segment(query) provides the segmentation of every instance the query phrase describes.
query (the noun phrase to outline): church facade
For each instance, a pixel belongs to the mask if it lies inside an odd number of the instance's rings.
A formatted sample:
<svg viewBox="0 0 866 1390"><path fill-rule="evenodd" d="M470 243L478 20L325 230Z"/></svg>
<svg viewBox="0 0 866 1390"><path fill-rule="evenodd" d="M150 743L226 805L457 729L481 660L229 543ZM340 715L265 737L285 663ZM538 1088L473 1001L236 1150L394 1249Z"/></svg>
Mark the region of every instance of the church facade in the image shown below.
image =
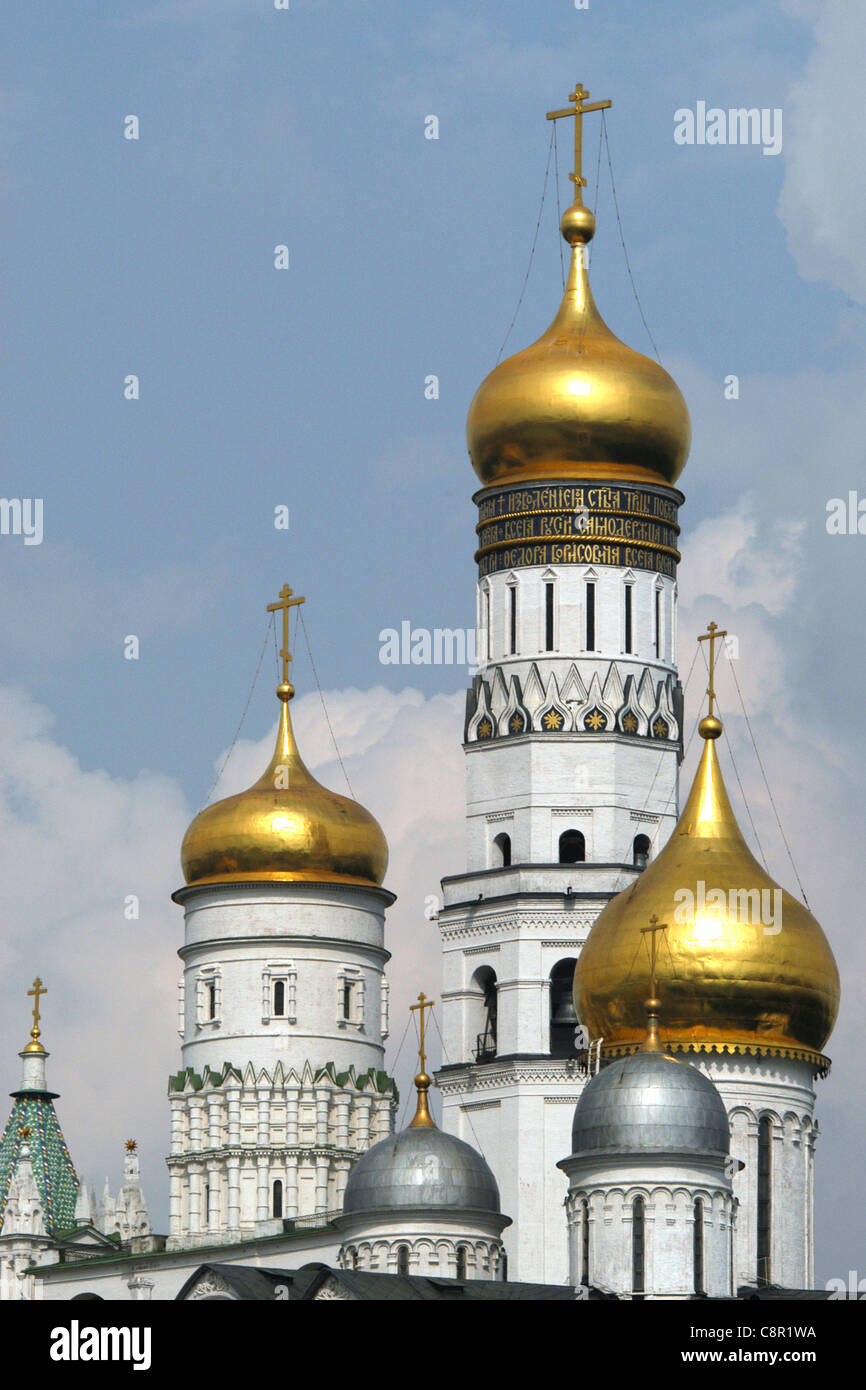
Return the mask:
<svg viewBox="0 0 866 1390"><path fill-rule="evenodd" d="M430 1119L423 1037L413 1123L395 1135L397 1092L384 1063L389 1024L384 932L388 851L381 828L362 806L321 786L304 765L291 725L289 614L302 600L286 586L271 608L283 622L278 731L272 760L251 789L207 806L190 825L180 851L185 883L173 896L184 912L179 1069L170 1079L170 1212L166 1234L152 1232L132 1145L120 1195L100 1202L74 1172L47 1087L37 1008L22 1081L0 1148L0 1292L4 1298L269 1298L283 1279L290 1297L376 1297L376 1278L403 1281L404 1297L439 1297L455 1281L489 1297L722 1298L772 1285L803 1290L812 1284L815 1083L830 1066L823 1051L838 1009L839 975L821 928L802 903L776 886L748 850L729 803L715 746L723 730L713 708L719 630L707 631L709 706L697 729L705 747L692 790L679 809L685 714L677 646L678 484L691 443L688 408L670 375L612 335L594 303L587 266L596 220L583 203L579 137L590 94L577 86L564 112L575 120L574 200L560 226L572 258L562 304L543 337L493 369L469 408L468 447L477 478L477 674L468 693L463 738L467 766L466 869L445 877L438 921L442 954L442 1129ZM764 893L781 894L780 930L760 916Z"/></svg>

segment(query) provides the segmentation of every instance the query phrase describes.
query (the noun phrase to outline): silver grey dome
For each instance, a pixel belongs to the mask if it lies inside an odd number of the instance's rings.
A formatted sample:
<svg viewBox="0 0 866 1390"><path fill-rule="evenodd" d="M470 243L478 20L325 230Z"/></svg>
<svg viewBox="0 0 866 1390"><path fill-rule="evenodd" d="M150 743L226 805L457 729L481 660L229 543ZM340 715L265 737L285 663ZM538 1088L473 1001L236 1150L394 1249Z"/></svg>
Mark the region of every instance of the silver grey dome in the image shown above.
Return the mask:
<svg viewBox="0 0 866 1390"><path fill-rule="evenodd" d="M410 1127L377 1143L362 1156L349 1174L342 1208L345 1214L383 1208L452 1208L500 1212L499 1190L491 1169L479 1153L459 1138L432 1127Z"/></svg>
<svg viewBox="0 0 866 1390"><path fill-rule="evenodd" d="M572 1151L575 1155L588 1152L621 1153L658 1153L727 1154L729 1150L729 1127L726 1108L713 1082L691 1065L659 1053L639 1051L604 1067L588 1082L575 1109L572 1132Z"/></svg>

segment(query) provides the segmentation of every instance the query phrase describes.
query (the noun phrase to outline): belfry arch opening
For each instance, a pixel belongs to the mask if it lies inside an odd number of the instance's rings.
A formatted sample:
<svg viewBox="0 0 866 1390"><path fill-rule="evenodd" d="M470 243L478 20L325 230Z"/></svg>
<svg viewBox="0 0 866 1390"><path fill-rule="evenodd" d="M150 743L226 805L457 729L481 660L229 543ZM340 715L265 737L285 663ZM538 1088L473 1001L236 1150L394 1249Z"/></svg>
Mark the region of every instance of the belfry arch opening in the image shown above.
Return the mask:
<svg viewBox="0 0 866 1390"><path fill-rule="evenodd" d="M581 831L574 829L568 829L560 835L558 845L558 863L563 864L573 864L585 862L586 856L586 848L585 837Z"/></svg>
<svg viewBox="0 0 866 1390"><path fill-rule="evenodd" d="M478 1062L490 1061L495 1058L497 1047L497 1023L498 1005L496 972L490 967L482 966L475 971L470 982L470 993L468 1027L470 1045L474 1054L474 1060Z"/></svg>
<svg viewBox="0 0 866 1390"><path fill-rule="evenodd" d="M573 1004L573 984L577 958L565 958L555 964L550 973L550 1018L549 1041L551 1056L561 1058L575 1056L574 1031L578 1023Z"/></svg>
<svg viewBox="0 0 866 1390"><path fill-rule="evenodd" d="M493 843L493 867L510 867L512 860L512 855L511 838L507 833L503 832L495 837Z"/></svg>
<svg viewBox="0 0 866 1390"><path fill-rule="evenodd" d="M640 869L645 868L649 860L650 854L650 838L645 834L639 834L634 838L633 845L633 862L634 866Z"/></svg>

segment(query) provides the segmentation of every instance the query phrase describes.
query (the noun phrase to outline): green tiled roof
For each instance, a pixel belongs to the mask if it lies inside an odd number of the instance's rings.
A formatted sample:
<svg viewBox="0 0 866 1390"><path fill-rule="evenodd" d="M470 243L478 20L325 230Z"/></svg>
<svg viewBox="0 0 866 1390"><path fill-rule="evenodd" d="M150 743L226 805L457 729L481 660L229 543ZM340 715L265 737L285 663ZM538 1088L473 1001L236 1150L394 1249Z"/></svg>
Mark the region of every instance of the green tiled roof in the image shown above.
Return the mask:
<svg viewBox="0 0 866 1390"><path fill-rule="evenodd" d="M16 1096L14 1106L0 1143L0 1222L4 1213L10 1184L24 1140L19 1135L19 1129L29 1128L28 1142L34 1176L42 1201L46 1231L51 1235L73 1228L78 1181L50 1096L36 1092L22 1093Z"/></svg>

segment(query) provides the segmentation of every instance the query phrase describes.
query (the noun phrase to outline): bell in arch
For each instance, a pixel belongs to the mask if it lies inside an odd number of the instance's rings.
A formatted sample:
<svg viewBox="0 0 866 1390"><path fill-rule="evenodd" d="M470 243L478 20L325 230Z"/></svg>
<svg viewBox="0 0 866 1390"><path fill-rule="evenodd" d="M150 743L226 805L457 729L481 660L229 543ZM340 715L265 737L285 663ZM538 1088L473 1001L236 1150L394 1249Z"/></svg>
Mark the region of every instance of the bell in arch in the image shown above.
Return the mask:
<svg viewBox="0 0 866 1390"><path fill-rule="evenodd" d="M572 992L568 991L563 993L560 998L551 1021L554 1027L568 1027L573 1028L577 1025L578 1021L574 1006Z"/></svg>

